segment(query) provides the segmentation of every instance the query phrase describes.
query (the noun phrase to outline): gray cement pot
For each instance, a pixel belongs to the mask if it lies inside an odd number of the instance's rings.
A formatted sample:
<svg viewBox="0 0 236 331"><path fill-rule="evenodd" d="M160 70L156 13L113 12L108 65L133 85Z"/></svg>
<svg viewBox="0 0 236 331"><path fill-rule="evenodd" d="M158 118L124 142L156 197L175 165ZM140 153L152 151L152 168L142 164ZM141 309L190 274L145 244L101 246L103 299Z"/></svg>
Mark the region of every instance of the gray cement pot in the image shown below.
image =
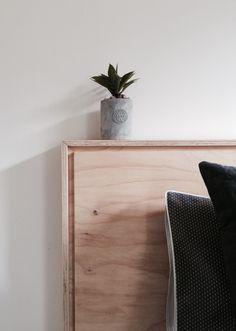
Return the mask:
<svg viewBox="0 0 236 331"><path fill-rule="evenodd" d="M133 105L132 100L128 98L117 98L113 97L109 99L105 99L101 101L101 139L129 139L131 136L132 112Z"/></svg>

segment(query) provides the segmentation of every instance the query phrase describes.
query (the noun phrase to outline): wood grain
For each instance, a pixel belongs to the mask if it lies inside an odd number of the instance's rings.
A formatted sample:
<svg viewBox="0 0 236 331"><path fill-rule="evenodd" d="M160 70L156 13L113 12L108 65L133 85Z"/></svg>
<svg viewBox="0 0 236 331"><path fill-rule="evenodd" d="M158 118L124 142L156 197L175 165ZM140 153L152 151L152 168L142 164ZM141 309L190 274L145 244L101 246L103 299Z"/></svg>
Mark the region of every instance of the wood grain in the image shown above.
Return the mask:
<svg viewBox="0 0 236 331"><path fill-rule="evenodd" d="M62 232L63 254L63 291L64 303L63 301L64 307L64 331L70 330L69 313L71 306L69 298L69 286L70 282L69 275L70 261L69 242L70 244L69 235L69 192L68 188L69 176L71 176L71 168L69 172L68 159L68 150L69 148L67 144L63 143L61 147L62 161Z"/></svg>
<svg viewBox="0 0 236 331"><path fill-rule="evenodd" d="M66 279L70 294L66 301L70 308L65 310L67 324L64 331L160 331L165 330L165 310L168 276L168 262L164 226L164 196L166 191L170 189L192 193L206 195L207 193L198 170L198 161L205 160L226 164L236 165L236 147L219 145L196 146L158 146L158 142L151 146L113 146L93 145L83 146L79 143L68 147L67 158L70 162L69 177L71 182L69 200L69 234L67 238L68 252L66 265L69 269Z"/></svg>
<svg viewBox="0 0 236 331"><path fill-rule="evenodd" d="M180 146L185 147L208 146L227 146L225 147L232 146L236 146L236 140L78 140L68 140L64 143L71 148L76 147L99 147L103 146L112 147L118 146L117 147L127 146L134 147L164 147Z"/></svg>

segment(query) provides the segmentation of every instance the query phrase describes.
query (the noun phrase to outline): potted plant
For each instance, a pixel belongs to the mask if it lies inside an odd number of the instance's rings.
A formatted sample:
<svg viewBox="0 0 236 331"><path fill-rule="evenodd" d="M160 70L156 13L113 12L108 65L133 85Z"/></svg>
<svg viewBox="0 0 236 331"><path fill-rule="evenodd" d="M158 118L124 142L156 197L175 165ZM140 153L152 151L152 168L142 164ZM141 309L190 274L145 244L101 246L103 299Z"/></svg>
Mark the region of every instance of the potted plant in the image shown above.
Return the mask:
<svg viewBox="0 0 236 331"><path fill-rule="evenodd" d="M108 89L111 94L111 97L101 101L101 139L126 139L130 138L131 133L132 113L132 100L123 94L126 89L138 79L133 79L135 72L133 71L129 72L122 76L118 76L118 66L114 67L111 63L108 68L108 74L106 75L102 74L98 76L91 77L92 80L102 86Z"/></svg>

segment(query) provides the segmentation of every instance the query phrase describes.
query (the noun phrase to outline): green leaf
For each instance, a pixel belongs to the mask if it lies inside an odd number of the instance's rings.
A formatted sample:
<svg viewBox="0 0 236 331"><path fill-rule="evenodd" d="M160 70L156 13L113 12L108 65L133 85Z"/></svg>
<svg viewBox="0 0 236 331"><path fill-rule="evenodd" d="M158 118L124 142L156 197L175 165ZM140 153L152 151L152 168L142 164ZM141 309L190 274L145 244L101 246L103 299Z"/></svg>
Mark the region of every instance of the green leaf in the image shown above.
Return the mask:
<svg viewBox="0 0 236 331"><path fill-rule="evenodd" d="M112 80L117 74L116 70L113 65L109 64L108 73L108 75Z"/></svg>
<svg viewBox="0 0 236 331"><path fill-rule="evenodd" d="M120 90L120 84L121 78L117 73L117 72L118 67L115 69L113 65L110 64L109 67L108 71L108 75L111 81L112 85L115 95L118 95Z"/></svg>
<svg viewBox="0 0 236 331"><path fill-rule="evenodd" d="M120 86L121 90L128 81L130 79L134 76L135 72L133 71L131 72L130 72L126 74L121 78Z"/></svg>
<svg viewBox="0 0 236 331"><path fill-rule="evenodd" d="M116 66L116 72L118 75L118 63Z"/></svg>
<svg viewBox="0 0 236 331"><path fill-rule="evenodd" d="M117 95L119 94L120 90L120 83L121 79L118 75L115 79L114 84L114 90Z"/></svg>
<svg viewBox="0 0 236 331"><path fill-rule="evenodd" d="M124 84L124 88L123 86L121 93L125 91L129 86L138 80L139 79L136 79L132 80Z"/></svg>
<svg viewBox="0 0 236 331"><path fill-rule="evenodd" d="M109 67L108 71L108 75L111 81L111 83L116 94L119 92L120 86L120 81L121 79L117 73L115 68L110 64Z"/></svg>
<svg viewBox="0 0 236 331"><path fill-rule="evenodd" d="M115 92L112 84L110 78L102 74L103 75L97 76L93 76L91 79L98 84L108 89L111 94L114 95Z"/></svg>

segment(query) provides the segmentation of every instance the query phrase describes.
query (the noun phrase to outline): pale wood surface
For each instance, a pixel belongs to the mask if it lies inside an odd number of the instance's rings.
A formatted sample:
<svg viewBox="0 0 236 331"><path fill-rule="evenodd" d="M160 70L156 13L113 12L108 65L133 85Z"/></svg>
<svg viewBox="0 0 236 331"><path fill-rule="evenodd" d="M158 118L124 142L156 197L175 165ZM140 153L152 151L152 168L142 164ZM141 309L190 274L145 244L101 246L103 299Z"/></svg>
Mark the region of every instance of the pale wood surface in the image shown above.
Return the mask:
<svg viewBox="0 0 236 331"><path fill-rule="evenodd" d="M70 281L69 277L70 273L70 260L69 241L70 243L69 236L69 208L68 179L71 174L71 168L69 172L68 161L68 144L63 143L61 147L62 161L62 207L63 205L62 212L62 227L63 259L63 283L64 305L64 330L70 330L70 323L69 312L71 308L69 297L69 288Z"/></svg>
<svg viewBox="0 0 236 331"><path fill-rule="evenodd" d="M168 262L164 228L164 196L166 191L170 189L205 195L206 191L198 170L198 161L207 160L225 164L236 165L236 148L232 146L182 146L125 146L80 146L80 142L68 148L69 170L69 217L67 221L68 229L68 250L69 258L65 263L69 269L69 280L67 276L69 299L66 292L65 303L71 307L67 310L69 325L65 326L65 331L165 331L165 309L168 275Z"/></svg>
<svg viewBox="0 0 236 331"><path fill-rule="evenodd" d="M165 147L180 146L189 147L194 146L192 147L201 146L236 146L236 140L78 140L68 140L64 143L72 148L73 147L99 147L103 146L114 147L114 146L121 147L123 146L140 147L148 146L153 147Z"/></svg>

